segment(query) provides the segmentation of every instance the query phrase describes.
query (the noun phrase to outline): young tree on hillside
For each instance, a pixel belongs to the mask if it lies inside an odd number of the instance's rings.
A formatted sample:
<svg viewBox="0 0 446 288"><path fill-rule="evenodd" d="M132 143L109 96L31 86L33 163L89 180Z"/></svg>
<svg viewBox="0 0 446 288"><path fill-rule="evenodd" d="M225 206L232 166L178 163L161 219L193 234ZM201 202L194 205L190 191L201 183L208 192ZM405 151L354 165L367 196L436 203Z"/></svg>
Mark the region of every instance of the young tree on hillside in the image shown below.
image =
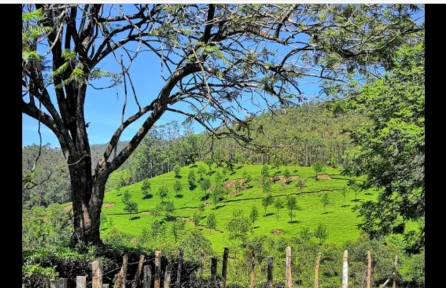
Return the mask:
<svg viewBox="0 0 446 288"><path fill-rule="evenodd" d="M303 100L296 81L301 77L322 79L325 93L334 94L347 85L336 85L359 65L387 67L388 60L396 48L405 41L406 35L415 33L423 27L412 18L417 6L396 4L388 5L326 5L316 8L309 4L278 5L228 4L171 5L155 3L130 6L120 9L99 4L45 4L23 5L24 14L22 29L22 112L44 125L54 133L67 159L69 169L72 193L74 221L73 244L100 244L100 216L107 180L132 154L166 112L184 115L187 121L196 121L214 136L232 137L243 143L254 145L249 129L250 119L240 119L237 111L248 97L263 99L271 110ZM94 89L101 90L116 89L121 83L123 108L116 117L121 120L97 163L92 163L86 108L87 98ZM133 64L145 68L142 74L153 78L156 74L163 80L161 89L152 91L143 99L138 90L140 85L132 80ZM118 153L117 146L126 128L142 120L129 142ZM143 51L158 57L163 68L160 75L158 65L138 65ZM108 71L104 64L114 60L118 70ZM265 47L254 51L247 46ZM189 106L192 100L194 109L183 108ZM355 15L355 21L351 21L351 15ZM281 54L275 54L280 47ZM112 83L104 83L108 78ZM291 98L286 95L298 95ZM134 111L128 111L134 105Z"/></svg>
<svg viewBox="0 0 446 288"><path fill-rule="evenodd" d="M151 232L152 236L156 241L158 238L158 237L163 235L165 231L165 227L164 222L160 221L156 219L155 219L151 226Z"/></svg>
<svg viewBox="0 0 446 288"><path fill-rule="evenodd" d="M181 169L181 168L180 164L176 163L178 164L175 164L174 169L175 177L178 178L180 177Z"/></svg>
<svg viewBox="0 0 446 288"><path fill-rule="evenodd" d="M315 179L318 180L318 177L319 173L323 171L323 164L319 162L314 162L312 166L315 173L316 174Z"/></svg>
<svg viewBox="0 0 446 288"><path fill-rule="evenodd" d="M177 179L174 185L174 186L175 195L178 196L179 192L180 194L182 190L182 186L180 181L178 180Z"/></svg>
<svg viewBox="0 0 446 288"><path fill-rule="evenodd" d="M224 181L223 177L221 173L217 171L214 176L214 182L215 186L221 186L223 185Z"/></svg>
<svg viewBox="0 0 446 288"><path fill-rule="evenodd" d="M302 193L302 190L306 187L306 183L305 180L301 179L299 179L297 185L296 183L296 187L298 187Z"/></svg>
<svg viewBox="0 0 446 288"><path fill-rule="evenodd" d="M207 218L206 225L209 229L210 235L211 233L211 229L216 229L217 221L216 217L214 213L210 213Z"/></svg>
<svg viewBox="0 0 446 288"><path fill-rule="evenodd" d="M151 186L150 182L147 180L149 179L145 179L142 184L141 187L142 192L143 196L143 199L147 199L148 198L150 194Z"/></svg>
<svg viewBox="0 0 446 288"><path fill-rule="evenodd" d="M305 226L307 227L303 227L299 233L300 239L302 243L306 243L307 242L311 239L311 235L309 227Z"/></svg>
<svg viewBox="0 0 446 288"><path fill-rule="evenodd" d="M297 201L296 196L287 196L286 202L286 206L289 212L288 214L290 217L290 223L292 223L292 217L294 216L293 212L294 210L298 210L301 208L297 205Z"/></svg>
<svg viewBox="0 0 446 288"><path fill-rule="evenodd" d="M131 218L131 214L134 213L138 213L138 206L136 202L132 200L129 199L128 201L124 203L125 205L124 210L129 213L129 219Z"/></svg>
<svg viewBox="0 0 446 288"><path fill-rule="evenodd" d="M199 165L198 168L198 172L197 172L199 176L199 180L203 180L205 175L207 175L207 173L206 169L203 165Z"/></svg>
<svg viewBox="0 0 446 288"><path fill-rule="evenodd" d="M174 202L172 201L167 201L169 202L164 202L163 205L163 210L165 211L167 219L168 217L169 219L171 215L175 209Z"/></svg>
<svg viewBox="0 0 446 288"><path fill-rule="evenodd" d="M278 220L280 217L279 213L282 208L284 207L284 203L282 199L283 198L277 197L276 198L276 199L274 203L274 207L275 207L277 211L276 216Z"/></svg>
<svg viewBox="0 0 446 288"><path fill-rule="evenodd" d="M269 194L272 190L272 185L270 181L268 180L264 182L262 187L263 191L265 194Z"/></svg>
<svg viewBox="0 0 446 288"><path fill-rule="evenodd" d="M159 187L159 191L158 193L162 200L162 203L164 203L164 197L165 199L168 195L168 187L165 185L163 185Z"/></svg>
<svg viewBox="0 0 446 288"><path fill-rule="evenodd" d="M289 178L291 177L291 174L289 170L287 169L285 169L284 174L285 180L285 184L289 184L290 180L289 182Z"/></svg>
<svg viewBox="0 0 446 288"><path fill-rule="evenodd" d="M242 185L240 179L235 180L235 183L234 183L236 195L239 195L237 194L241 191Z"/></svg>
<svg viewBox="0 0 446 288"><path fill-rule="evenodd" d="M251 225L249 220L242 214L244 214L242 209L237 209L233 212L233 216L232 219L228 222L226 227L229 232L229 239L235 241L238 245L235 246L238 247L246 241L247 235L250 230Z"/></svg>
<svg viewBox="0 0 446 288"><path fill-rule="evenodd" d="M348 190L348 188L346 187L344 187L341 192L342 193L343 201L343 205L345 205L345 201L347 196Z"/></svg>
<svg viewBox="0 0 446 288"><path fill-rule="evenodd" d="M266 214L268 206L272 205L274 201L274 200L273 196L269 193L268 194L265 198L262 199L262 205L264 206L265 212L264 217L266 217Z"/></svg>
<svg viewBox="0 0 446 288"><path fill-rule="evenodd" d="M322 203L324 208L324 212L326 212L326 207L330 202L329 198L328 193L326 193L322 196L321 200L321 204Z"/></svg>
<svg viewBox="0 0 446 288"><path fill-rule="evenodd" d="M130 201L131 197L131 193L130 195L129 191L125 190L122 197L122 202L125 204Z"/></svg>
<svg viewBox="0 0 446 288"><path fill-rule="evenodd" d="M221 196L222 198L223 192L223 188L220 186L215 186L215 187L212 192L212 199L214 203L214 207L215 211L217 209L217 205L220 201Z"/></svg>
<svg viewBox="0 0 446 288"><path fill-rule="evenodd" d="M322 245L324 241L328 238L328 230L327 226L321 223L317 226L315 233L315 235L319 240L319 244Z"/></svg>
<svg viewBox="0 0 446 288"><path fill-rule="evenodd" d="M189 189L192 190L196 187L195 185L196 181L195 174L193 169L192 169L189 171L188 178Z"/></svg>
<svg viewBox="0 0 446 288"><path fill-rule="evenodd" d="M263 165L261 172L261 177L262 183L264 186L266 182L269 182L269 176L270 178L269 169L268 165Z"/></svg>
<svg viewBox="0 0 446 288"><path fill-rule="evenodd" d="M252 224L254 226L255 221L258 219L258 211L255 205L253 205L251 210L250 215L249 217Z"/></svg>
<svg viewBox="0 0 446 288"><path fill-rule="evenodd" d="M171 228L171 232L174 237L176 243L178 241L178 237L185 228L186 221L185 220L181 218L177 218L173 224L172 224Z"/></svg>
<svg viewBox="0 0 446 288"><path fill-rule="evenodd" d="M200 186L204 194L204 198L207 194L207 190L210 188L211 184L209 178L205 177L207 178L202 179L200 182Z"/></svg>
<svg viewBox="0 0 446 288"><path fill-rule="evenodd" d="M245 181L244 184L247 185L252 181L252 178L251 174L249 174L246 170L244 171L243 172L242 176Z"/></svg>
<svg viewBox="0 0 446 288"><path fill-rule="evenodd" d="M201 213L197 210L196 209L193 215L193 219L192 219L196 227L197 226L198 226L201 220Z"/></svg>

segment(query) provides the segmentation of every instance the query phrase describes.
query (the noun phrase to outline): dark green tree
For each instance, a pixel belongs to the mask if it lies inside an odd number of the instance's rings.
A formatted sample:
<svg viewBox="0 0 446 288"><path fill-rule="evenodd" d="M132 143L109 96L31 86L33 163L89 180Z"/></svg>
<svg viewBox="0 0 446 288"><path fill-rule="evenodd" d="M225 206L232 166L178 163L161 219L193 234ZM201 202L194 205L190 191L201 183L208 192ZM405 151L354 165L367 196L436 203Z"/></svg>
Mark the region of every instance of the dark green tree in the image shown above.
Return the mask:
<svg viewBox="0 0 446 288"><path fill-rule="evenodd" d="M258 211L256 206L254 205L253 205L251 210L250 215L249 217L252 224L254 226L255 221L258 219Z"/></svg>
<svg viewBox="0 0 446 288"><path fill-rule="evenodd" d="M175 195L178 196L179 192L180 194L182 190L182 186L180 181L178 180L177 179L174 185L174 186Z"/></svg>
<svg viewBox="0 0 446 288"><path fill-rule="evenodd" d="M264 216L266 217L266 214L268 206L272 205L274 201L274 200L273 196L269 193L268 194L265 198L262 199L262 205L264 206L265 212Z"/></svg>
<svg viewBox="0 0 446 288"><path fill-rule="evenodd" d="M168 187L165 185L163 185L159 187L158 195L161 197L162 201L163 204L164 202L164 197L165 199L168 195Z"/></svg>
<svg viewBox="0 0 446 288"><path fill-rule="evenodd" d="M176 178L179 178L180 176L181 170L181 166L177 163L176 165L175 163L174 169L174 173Z"/></svg>
<svg viewBox="0 0 446 288"><path fill-rule="evenodd" d="M293 211L298 210L300 209L298 205L297 204L297 200L296 196L287 196L286 201L286 206L288 210L290 218L290 223L292 223L292 217L294 216Z"/></svg>
<svg viewBox="0 0 446 288"><path fill-rule="evenodd" d="M323 203L324 211L326 211L326 206L329 205L330 201L329 198L328 193L326 193L322 196L321 201L322 205Z"/></svg>
<svg viewBox="0 0 446 288"><path fill-rule="evenodd" d="M210 213L207 218L206 225L209 229L210 235L212 229L216 229L217 221L216 217L214 213Z"/></svg>
<svg viewBox="0 0 446 288"><path fill-rule="evenodd" d="M145 179L142 184L141 187L142 193L144 197L142 198L146 199L148 198L150 194L151 186L150 181L149 183L148 179Z"/></svg>
<svg viewBox="0 0 446 288"><path fill-rule="evenodd" d="M188 178L189 189L192 190L196 187L196 181L195 174L193 169L192 169L189 171Z"/></svg>
<svg viewBox="0 0 446 288"><path fill-rule="evenodd" d="M409 45L403 46L392 59L393 69L384 76L365 85L358 96L351 100L351 107L355 109L362 109L370 119L370 123L366 123L351 134L353 141L357 148L351 153L352 164L345 170L345 174L357 176L365 174L367 179L361 186L365 189L372 187L381 189L378 201L367 201L358 208L359 213L365 220L359 227L373 238L377 238L393 233L404 234L409 242L412 250L417 251L424 247L425 240L424 225L421 226L418 232L407 232L405 226L408 221L417 221L424 224L425 206L425 185L424 176L425 154L425 100L424 39L422 33Z"/></svg>

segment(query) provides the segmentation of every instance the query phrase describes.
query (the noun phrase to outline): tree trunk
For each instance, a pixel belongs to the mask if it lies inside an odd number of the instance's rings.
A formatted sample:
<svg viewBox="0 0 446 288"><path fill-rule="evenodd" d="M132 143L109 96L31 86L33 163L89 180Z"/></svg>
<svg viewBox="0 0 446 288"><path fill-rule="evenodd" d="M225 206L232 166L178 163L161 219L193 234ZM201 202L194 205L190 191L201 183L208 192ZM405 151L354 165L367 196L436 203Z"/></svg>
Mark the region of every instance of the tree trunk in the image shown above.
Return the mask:
<svg viewBox="0 0 446 288"><path fill-rule="evenodd" d="M69 166L73 212L73 224L74 230L72 240L72 245L80 244L82 248L86 245L96 245L101 243L100 236L100 216L104 195L106 182L108 178L108 174L102 162L96 171L98 175L92 175L91 166L91 161L89 157L75 157L69 156L69 163L77 163Z"/></svg>

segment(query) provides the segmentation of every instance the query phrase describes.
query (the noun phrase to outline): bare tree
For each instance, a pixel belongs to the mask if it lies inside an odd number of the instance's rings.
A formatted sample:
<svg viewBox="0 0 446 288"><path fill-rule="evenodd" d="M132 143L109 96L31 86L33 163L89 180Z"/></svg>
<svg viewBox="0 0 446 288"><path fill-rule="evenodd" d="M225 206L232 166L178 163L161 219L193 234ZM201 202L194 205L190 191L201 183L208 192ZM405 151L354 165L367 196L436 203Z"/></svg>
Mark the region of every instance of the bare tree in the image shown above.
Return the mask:
<svg viewBox="0 0 446 288"><path fill-rule="evenodd" d="M402 42L403 37L419 29L411 17L414 5L243 5L191 5L137 4L133 5L71 4L24 4L22 87L22 112L49 128L57 137L68 163L71 185L74 221L73 244L99 244L100 209L103 203L105 184L110 174L124 163L159 119L168 111L186 116L188 121L198 121L212 137L233 137L238 143L249 143L255 135L248 127L255 113L244 108L246 100L262 109L274 110L305 98L299 87L304 80L312 78L330 85L346 80L346 75L359 67L360 72L373 73L368 68L377 63ZM118 85L123 85L124 94L121 121L98 163L92 165L84 106L89 89L107 90ZM151 95L137 95L137 84L132 81L130 68L143 52L158 56L161 66L147 65L147 78L160 74L165 85ZM139 129L124 148L118 154L117 145L124 130L139 119L144 119ZM121 70L112 72L102 69L104 61L116 60ZM125 118L128 101L134 101L138 109L129 117ZM108 87L98 87L96 80L107 77L112 81ZM50 89L56 94L54 98L50 96ZM189 108L183 110L184 102Z"/></svg>

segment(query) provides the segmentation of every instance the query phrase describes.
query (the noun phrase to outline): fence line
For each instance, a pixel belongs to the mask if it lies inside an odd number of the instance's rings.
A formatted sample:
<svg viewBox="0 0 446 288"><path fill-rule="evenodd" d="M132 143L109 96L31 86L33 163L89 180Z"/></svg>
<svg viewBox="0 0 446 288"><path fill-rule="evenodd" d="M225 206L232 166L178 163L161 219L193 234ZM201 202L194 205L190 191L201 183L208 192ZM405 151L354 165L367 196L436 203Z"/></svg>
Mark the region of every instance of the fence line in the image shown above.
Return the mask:
<svg viewBox="0 0 446 288"><path fill-rule="evenodd" d="M128 263L128 256L124 254L122 266L114 278L114 284L113 288L126 288L129 283L132 288L142 287L145 288L161 288L161 251L155 251L154 265L156 274L152 275L152 264L142 265L150 260L142 254L138 262ZM217 280L217 264L218 260L215 256L211 258L210 273L211 271L210 281L220 287L226 288L229 249L224 247L223 261L220 280ZM110 283L103 283L103 276L110 273L119 270L117 269L104 273L102 263L100 259L92 261L92 275L91 288L110 288ZM292 251L289 245L285 251L286 256L285 265L285 284L286 288L293 288L292 271ZM348 288L349 269L348 268L348 251L345 250L343 256L341 287ZM178 257L178 265L176 281L173 285L177 288L181 288L181 276L185 271L183 260L184 252L180 247ZM56 280L45 280L43 288L67 288L68 279L64 278ZM266 287L273 288L273 257L268 255ZM399 257L395 256L392 277L378 287L385 287L392 280L392 288L397 288L398 258ZM168 263L165 268L163 283L163 287L167 288L171 287L173 263ZM367 288L371 288L372 259L370 250L367 250ZM315 274L314 281L314 287L319 288L319 272L321 257L320 251L316 258ZM255 254L253 250L251 257L251 268L250 287L254 287L255 281ZM87 275L76 276L76 288L87 288ZM134 265L139 264L132 281L127 280L127 269L129 265ZM198 281L203 281L204 251L202 248L201 255L200 272ZM142 277L142 286L138 286ZM26 288L26 284L22 284L22 288Z"/></svg>

